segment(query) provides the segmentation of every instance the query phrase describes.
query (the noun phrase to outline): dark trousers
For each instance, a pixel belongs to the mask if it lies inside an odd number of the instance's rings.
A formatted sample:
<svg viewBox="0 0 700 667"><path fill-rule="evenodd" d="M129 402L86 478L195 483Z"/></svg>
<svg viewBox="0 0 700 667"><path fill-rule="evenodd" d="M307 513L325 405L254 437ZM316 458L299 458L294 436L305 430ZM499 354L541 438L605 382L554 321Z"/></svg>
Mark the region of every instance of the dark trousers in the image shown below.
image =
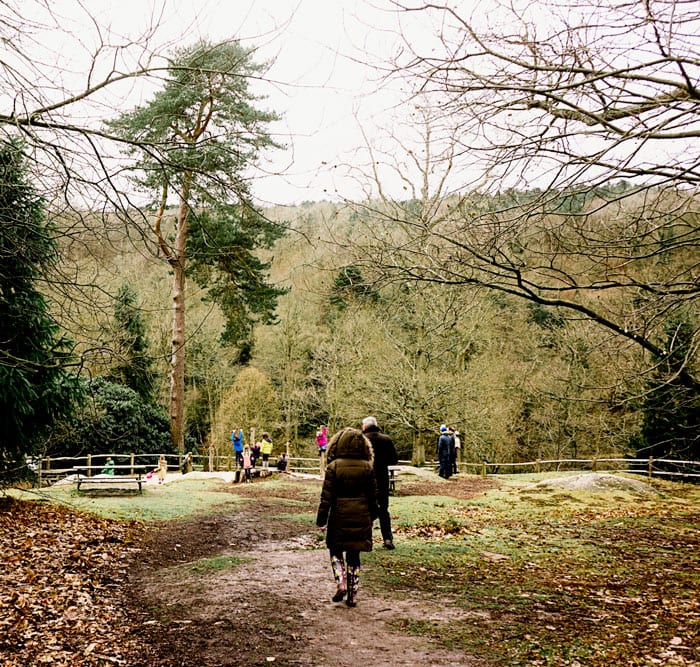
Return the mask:
<svg viewBox="0 0 700 667"><path fill-rule="evenodd" d="M450 477L452 473L452 470L449 452L439 453L439 475L446 479Z"/></svg>
<svg viewBox="0 0 700 667"><path fill-rule="evenodd" d="M390 515L389 510L389 501L388 488L386 492L380 491L377 496L378 512L378 517L383 540L393 540Z"/></svg>

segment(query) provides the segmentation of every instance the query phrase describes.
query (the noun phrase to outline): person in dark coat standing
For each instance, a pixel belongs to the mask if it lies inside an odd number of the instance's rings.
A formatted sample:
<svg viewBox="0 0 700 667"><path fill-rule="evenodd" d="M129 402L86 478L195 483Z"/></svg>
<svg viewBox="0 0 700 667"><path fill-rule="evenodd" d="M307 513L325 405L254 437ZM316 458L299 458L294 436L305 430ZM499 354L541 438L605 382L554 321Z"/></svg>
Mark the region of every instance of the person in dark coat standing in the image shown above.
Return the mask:
<svg viewBox="0 0 700 667"><path fill-rule="evenodd" d="M377 485L377 498L380 528L385 549L394 549L393 537L389 509L389 490L390 480L388 467L398 463L398 456L392 439L380 430L375 417L369 416L362 420L362 431L372 445L374 457L374 468Z"/></svg>
<svg viewBox="0 0 700 667"><path fill-rule="evenodd" d="M453 441L449 434L448 429L446 425L441 425L440 430L440 434L437 445L437 450L439 465L439 475L448 480L452 472L451 453L453 448Z"/></svg>
<svg viewBox="0 0 700 667"><path fill-rule="evenodd" d="M356 607L360 570L360 551L372 551L372 525L378 514L372 447L370 443L358 429L346 428L333 435L328 445L328 460L315 524L326 531L326 544L329 550L332 568L337 587L332 601L339 602L347 595L346 606Z"/></svg>

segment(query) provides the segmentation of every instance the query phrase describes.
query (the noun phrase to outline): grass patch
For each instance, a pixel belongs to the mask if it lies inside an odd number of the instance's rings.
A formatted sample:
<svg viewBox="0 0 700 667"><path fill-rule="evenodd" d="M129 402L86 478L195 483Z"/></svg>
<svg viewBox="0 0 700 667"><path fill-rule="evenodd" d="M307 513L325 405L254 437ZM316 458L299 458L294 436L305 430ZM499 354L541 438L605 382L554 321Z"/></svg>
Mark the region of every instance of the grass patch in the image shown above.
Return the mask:
<svg viewBox="0 0 700 667"><path fill-rule="evenodd" d="M270 494L279 497L288 497L300 501L304 499L317 503L319 497L321 486L321 481L309 480L308 484L302 484L290 481L286 478L280 477L255 483L258 484L263 484Z"/></svg>
<svg viewBox="0 0 700 667"><path fill-rule="evenodd" d="M272 519L277 518L284 520L293 521L314 529L316 525L315 520L316 517L315 512L313 515L308 512L288 513L281 513Z"/></svg>
<svg viewBox="0 0 700 667"><path fill-rule="evenodd" d="M94 496L82 492L78 493L72 485L61 485L35 492L14 493L25 499L46 499L64 504L76 509L89 512L105 518L124 520L140 520L146 522L155 522L186 518L199 515L208 515L230 513L248 500L225 492L228 485L218 480L195 479L191 480L184 479L179 481L158 486L144 486L143 494L119 494L110 495L102 494Z"/></svg>
<svg viewBox="0 0 700 667"><path fill-rule="evenodd" d="M700 641L700 570L696 556L700 551L700 488L673 484L659 485L661 493L641 496L616 490L598 493L552 487L532 487L533 480L519 480L466 502L434 497L392 499L397 549L389 554L379 550L367 555L369 583L410 599L424 597L452 607L458 620L400 619L395 626L413 634L426 635L448 648L458 648L484 659L489 665L572 665L578 663L593 667L614 665L697 664Z"/></svg>

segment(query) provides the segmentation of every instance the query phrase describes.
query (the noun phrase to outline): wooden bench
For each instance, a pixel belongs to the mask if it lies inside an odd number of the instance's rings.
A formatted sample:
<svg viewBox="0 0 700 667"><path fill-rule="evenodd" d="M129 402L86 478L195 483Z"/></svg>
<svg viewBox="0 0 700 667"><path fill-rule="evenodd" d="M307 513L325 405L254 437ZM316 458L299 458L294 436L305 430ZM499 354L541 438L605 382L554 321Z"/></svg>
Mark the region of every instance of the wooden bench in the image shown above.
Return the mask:
<svg viewBox="0 0 700 667"><path fill-rule="evenodd" d="M94 490L98 488L131 489L135 484L138 488L139 494L142 494L142 486L146 481L144 474L146 466L115 466L115 468L124 468L129 470L129 474L122 475L118 474L100 474L96 476L85 476L84 473L87 469L95 469L102 470L104 466L91 466L89 467L75 468L74 472L77 478L77 490L81 491L81 486L85 487L84 490Z"/></svg>
<svg viewBox="0 0 700 667"><path fill-rule="evenodd" d="M389 476L389 491L390 495L394 495L396 491L396 485L398 478L398 467L388 466Z"/></svg>

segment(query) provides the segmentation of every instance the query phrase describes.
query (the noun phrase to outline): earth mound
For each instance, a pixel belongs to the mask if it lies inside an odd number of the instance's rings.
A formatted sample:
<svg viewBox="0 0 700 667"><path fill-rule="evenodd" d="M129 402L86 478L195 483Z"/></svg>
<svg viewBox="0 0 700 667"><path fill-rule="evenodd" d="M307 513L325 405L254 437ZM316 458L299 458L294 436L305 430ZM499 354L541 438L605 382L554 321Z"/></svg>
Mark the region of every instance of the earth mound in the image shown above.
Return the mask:
<svg viewBox="0 0 700 667"><path fill-rule="evenodd" d="M658 493L648 484L641 481L607 473L587 473L544 480L534 485L538 487L557 486L573 490L581 490L594 492L621 491L637 495L646 495Z"/></svg>

